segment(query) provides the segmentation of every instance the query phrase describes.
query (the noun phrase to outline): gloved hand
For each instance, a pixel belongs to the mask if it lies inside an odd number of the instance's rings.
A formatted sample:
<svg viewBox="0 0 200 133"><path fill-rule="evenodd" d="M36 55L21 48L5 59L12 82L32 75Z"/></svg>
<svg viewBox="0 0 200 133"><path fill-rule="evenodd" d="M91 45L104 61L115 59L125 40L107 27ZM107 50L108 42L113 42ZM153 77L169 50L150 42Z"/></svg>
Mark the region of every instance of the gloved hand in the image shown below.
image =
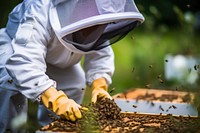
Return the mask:
<svg viewBox="0 0 200 133"><path fill-rule="evenodd" d="M95 103L97 103L95 102L99 99L106 98L112 99L112 98L108 92L107 91L108 89L106 81L104 78L101 78L94 80L92 84L92 102Z"/></svg>
<svg viewBox="0 0 200 133"><path fill-rule="evenodd" d="M45 91L41 96L42 101L45 106L49 109L56 113L59 116L68 120L74 121L79 118L82 118L82 115L80 111L81 106L78 104L73 100L68 98L64 92L62 91L58 91L53 87L51 87Z"/></svg>

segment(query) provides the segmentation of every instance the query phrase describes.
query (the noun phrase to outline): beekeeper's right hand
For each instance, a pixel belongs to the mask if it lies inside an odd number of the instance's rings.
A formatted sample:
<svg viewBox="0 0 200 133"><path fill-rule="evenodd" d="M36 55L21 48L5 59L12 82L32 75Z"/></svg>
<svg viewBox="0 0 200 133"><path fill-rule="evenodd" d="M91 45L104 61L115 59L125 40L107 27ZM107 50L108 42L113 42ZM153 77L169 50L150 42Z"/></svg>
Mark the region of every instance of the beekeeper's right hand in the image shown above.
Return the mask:
<svg viewBox="0 0 200 133"><path fill-rule="evenodd" d="M78 104L73 100L68 98L64 92L62 91L58 91L53 87L51 87L45 91L41 96L41 99L43 103L46 107L54 112L59 116L68 120L75 121L77 119L82 118L82 115L80 111L81 106Z"/></svg>

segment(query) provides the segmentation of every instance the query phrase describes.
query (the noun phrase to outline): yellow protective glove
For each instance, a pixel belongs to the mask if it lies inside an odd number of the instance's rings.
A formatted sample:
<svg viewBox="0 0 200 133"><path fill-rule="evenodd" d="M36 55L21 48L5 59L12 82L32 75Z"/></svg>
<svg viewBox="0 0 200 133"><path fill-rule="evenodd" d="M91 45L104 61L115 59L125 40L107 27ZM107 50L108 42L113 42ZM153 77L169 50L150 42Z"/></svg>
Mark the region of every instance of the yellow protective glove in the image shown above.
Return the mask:
<svg viewBox="0 0 200 133"><path fill-rule="evenodd" d="M54 112L59 116L68 120L74 121L79 118L82 118L82 115L80 111L81 106L74 101L74 100L68 98L64 92L62 91L58 91L53 87L51 87L45 91L41 96L41 99L43 103L46 107Z"/></svg>
<svg viewBox="0 0 200 133"><path fill-rule="evenodd" d="M95 102L99 99L107 98L112 99L112 98L108 92L107 91L108 89L106 80L104 78L100 78L95 80L94 80L92 84L92 100L90 100L94 103L97 103Z"/></svg>

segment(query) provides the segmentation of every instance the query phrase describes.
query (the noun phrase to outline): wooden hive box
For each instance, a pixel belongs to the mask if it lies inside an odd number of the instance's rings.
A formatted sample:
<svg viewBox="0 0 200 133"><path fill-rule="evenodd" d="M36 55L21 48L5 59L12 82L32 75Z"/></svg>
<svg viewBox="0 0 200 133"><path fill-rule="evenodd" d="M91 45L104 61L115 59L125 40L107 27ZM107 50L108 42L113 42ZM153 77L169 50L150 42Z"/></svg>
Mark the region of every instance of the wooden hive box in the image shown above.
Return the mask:
<svg viewBox="0 0 200 133"><path fill-rule="evenodd" d="M91 123L89 123L85 130L81 131L87 133L87 132L102 133L119 133L126 132L139 133L137 132L150 133L148 132L158 133L162 132L163 133L184 132L188 132L196 133L200 132L200 119L196 110L191 104L195 94L184 92L177 92L164 90L150 89L144 89L140 88L138 89L130 90L124 93L120 93L113 96L114 100L118 106L122 109L121 113L124 117L120 120L105 120L104 123L100 129L94 129L91 127ZM37 131L35 133L67 133L80 132L75 129L71 131L69 126L68 129L64 130L65 122L58 120L53 121L53 122Z"/></svg>
<svg viewBox="0 0 200 133"><path fill-rule="evenodd" d="M147 89L139 88L137 89L131 89L123 93L120 93L113 96L113 97L118 105L122 110L124 112L134 112L141 113L158 114L162 113L163 114L169 114L186 116L190 115L191 116L198 116L198 112L196 107L193 105L194 97L194 93L183 92L179 91L164 90L152 89Z"/></svg>

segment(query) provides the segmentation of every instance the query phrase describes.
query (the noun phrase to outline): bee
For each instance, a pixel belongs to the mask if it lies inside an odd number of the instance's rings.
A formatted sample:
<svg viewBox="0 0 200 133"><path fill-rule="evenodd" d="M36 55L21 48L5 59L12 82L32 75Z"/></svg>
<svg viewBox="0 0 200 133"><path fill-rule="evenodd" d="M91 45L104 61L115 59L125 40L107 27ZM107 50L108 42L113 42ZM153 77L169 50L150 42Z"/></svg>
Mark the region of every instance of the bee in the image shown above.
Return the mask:
<svg viewBox="0 0 200 133"><path fill-rule="evenodd" d="M132 107L137 108L137 106L136 105L132 105Z"/></svg>
<svg viewBox="0 0 200 133"><path fill-rule="evenodd" d="M194 68L195 70L199 69L199 65L195 65Z"/></svg>
<svg viewBox="0 0 200 133"><path fill-rule="evenodd" d="M149 68L152 68L153 66L154 65L149 65Z"/></svg>
<svg viewBox="0 0 200 133"><path fill-rule="evenodd" d="M124 93L124 98L127 99L127 92Z"/></svg>
<svg viewBox="0 0 200 133"><path fill-rule="evenodd" d="M161 79L159 79L160 84L161 83L163 83L165 82Z"/></svg>
<svg viewBox="0 0 200 133"><path fill-rule="evenodd" d="M161 105L159 106L160 110L164 111L164 110Z"/></svg>
<svg viewBox="0 0 200 133"><path fill-rule="evenodd" d="M12 84L13 80L8 80L7 82L11 84Z"/></svg>
<svg viewBox="0 0 200 133"><path fill-rule="evenodd" d="M177 107L173 105L172 106L175 110Z"/></svg>
<svg viewBox="0 0 200 133"><path fill-rule="evenodd" d="M115 89L116 88L112 88L109 93L112 93Z"/></svg>
<svg viewBox="0 0 200 133"><path fill-rule="evenodd" d="M156 77L159 79L163 76L160 74Z"/></svg>
<svg viewBox="0 0 200 133"><path fill-rule="evenodd" d="M117 94L117 98L120 98L122 96L118 95Z"/></svg>
<svg viewBox="0 0 200 133"><path fill-rule="evenodd" d="M154 106L155 105L152 101L151 104L151 106Z"/></svg>
<svg viewBox="0 0 200 133"><path fill-rule="evenodd" d="M131 39L134 40L134 36L131 36Z"/></svg>
<svg viewBox="0 0 200 133"><path fill-rule="evenodd" d="M134 112L134 114L137 114L137 112Z"/></svg>
<svg viewBox="0 0 200 133"><path fill-rule="evenodd" d="M144 86L147 88L150 88L150 84L148 84Z"/></svg>
<svg viewBox="0 0 200 133"><path fill-rule="evenodd" d="M197 66L195 65L194 64L194 69L197 70Z"/></svg>

